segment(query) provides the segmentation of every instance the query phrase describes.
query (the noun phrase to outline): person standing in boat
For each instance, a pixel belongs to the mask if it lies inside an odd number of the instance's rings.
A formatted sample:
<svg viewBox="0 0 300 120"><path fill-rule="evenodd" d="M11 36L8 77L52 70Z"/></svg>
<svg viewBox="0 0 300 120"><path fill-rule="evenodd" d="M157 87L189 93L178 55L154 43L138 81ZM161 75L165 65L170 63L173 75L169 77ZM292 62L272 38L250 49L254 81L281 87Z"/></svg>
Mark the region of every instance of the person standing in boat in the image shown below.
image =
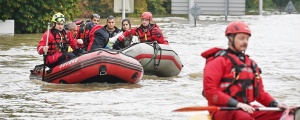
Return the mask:
<svg viewBox="0 0 300 120"><path fill-rule="evenodd" d="M37 48L37 52L42 55L43 54L47 53L46 60L46 65L51 68L63 62L71 59L75 57L74 53L70 52L68 52L68 46L71 46L72 49L75 50L80 48L83 47L83 42L81 39L75 40L73 34L70 32L68 32L64 29L65 19L64 15L60 13L57 13L52 17L51 22L53 22L53 26L48 33L48 30L43 34L41 39L38 44ZM45 45L48 40L48 46ZM48 35L48 39L47 41L47 37Z"/></svg>
<svg viewBox="0 0 300 120"><path fill-rule="evenodd" d="M138 36L140 42L153 42L155 41L160 44L168 44L168 42L163 35L161 30L158 26L157 24L153 24L151 23L153 18L152 13L148 12L144 12L141 16L141 20L142 24L139 27L128 30L121 35L117 40L113 46L114 49L120 49L120 43L123 42L123 39L131 35Z"/></svg>
<svg viewBox="0 0 300 120"><path fill-rule="evenodd" d="M109 38L113 37L118 33L120 32L120 29L115 26L115 17L111 15L107 18L106 25L102 27L103 28L97 30L93 33L89 33L92 34L94 34L94 39L89 41L93 43L89 44L89 48L91 48L88 50L96 50L100 48L108 48L105 46L107 46L109 39Z"/></svg>
<svg viewBox="0 0 300 120"><path fill-rule="evenodd" d="M235 21L230 23L226 29L225 34L228 39L228 49L214 48L207 50L200 55L206 59L206 64L204 69L203 80L203 95L207 100L209 106L225 106L241 108L243 110L225 111L210 111L213 120L279 120L283 112L279 111L274 112L272 111L263 111L255 112L254 106L249 105L251 102L256 101L263 105L267 107L276 107L286 109L287 106L276 101L270 94L265 91L262 79L260 75L261 71L257 64L245 54L245 52L248 46L249 39L251 35L251 31L247 24L239 21Z"/></svg>
<svg viewBox="0 0 300 120"><path fill-rule="evenodd" d="M131 29L131 23L129 19L123 19L121 24L122 26L121 31L115 36L111 38L109 38L109 42L108 44L109 48L112 48L113 45L116 41L118 37L122 35L125 31ZM128 46L133 43L137 43L138 41L138 40L137 36L128 35L130 36L126 37L125 37L123 41L125 42L120 43L119 46L120 48L124 48Z"/></svg>

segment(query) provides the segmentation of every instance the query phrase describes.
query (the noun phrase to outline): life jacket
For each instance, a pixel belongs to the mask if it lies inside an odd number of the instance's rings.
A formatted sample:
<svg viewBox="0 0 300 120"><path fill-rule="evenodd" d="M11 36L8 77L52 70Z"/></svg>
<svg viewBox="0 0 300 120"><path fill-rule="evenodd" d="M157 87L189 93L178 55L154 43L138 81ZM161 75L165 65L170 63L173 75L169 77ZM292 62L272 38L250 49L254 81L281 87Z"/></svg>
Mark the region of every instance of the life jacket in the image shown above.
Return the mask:
<svg viewBox="0 0 300 120"><path fill-rule="evenodd" d="M94 25L96 26L92 26L94 27L90 30L85 32L89 32L85 34L87 34L87 36L85 37L88 37L84 39L86 39L85 43L86 42L85 46L86 50L90 51L89 50L91 49L91 45L89 44L92 44L94 42L95 34L94 35L95 31L96 31L102 28L104 26L98 25Z"/></svg>
<svg viewBox="0 0 300 120"><path fill-rule="evenodd" d="M67 35L67 32L64 30L61 32L55 29L51 29L51 33L53 33L49 35L49 39L52 39L52 41L49 41L48 45L49 47L47 54L51 55L57 52L68 52L68 48L70 43L70 41Z"/></svg>
<svg viewBox="0 0 300 120"><path fill-rule="evenodd" d="M201 54L205 59L206 57L206 63L207 63L217 57L224 57L230 60L233 65L231 70L230 72L225 74L222 79L219 86L220 90L221 90L237 100L244 103L248 103L252 102L256 99L255 98L259 96L259 88L260 70L257 66L257 65L254 61L250 59L248 55L244 55L245 59L245 62L243 62L235 55L226 51L226 50L218 48L213 48Z"/></svg>
<svg viewBox="0 0 300 120"><path fill-rule="evenodd" d="M155 41L153 38L153 36L158 36L158 37L162 36L161 30L158 28L156 24L150 24L147 32L144 32L142 25L136 29L136 37L137 35L141 43L142 42Z"/></svg>

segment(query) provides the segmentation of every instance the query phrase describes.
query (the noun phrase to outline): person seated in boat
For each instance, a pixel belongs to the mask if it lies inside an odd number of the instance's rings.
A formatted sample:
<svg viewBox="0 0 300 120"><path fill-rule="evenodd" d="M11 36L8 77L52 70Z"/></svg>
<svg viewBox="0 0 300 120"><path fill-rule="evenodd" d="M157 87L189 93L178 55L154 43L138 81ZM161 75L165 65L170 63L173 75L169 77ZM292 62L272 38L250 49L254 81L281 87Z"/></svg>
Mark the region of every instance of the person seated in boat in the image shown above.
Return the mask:
<svg viewBox="0 0 300 120"><path fill-rule="evenodd" d="M82 36L80 38L84 39L83 40L84 48L83 46L84 50L89 51L91 50L91 47L94 40L95 34L94 35L95 31L96 31L102 28L103 26L96 24L95 24L92 22L86 22L86 23L82 29L83 30L79 30L83 33L79 34Z"/></svg>
<svg viewBox="0 0 300 120"><path fill-rule="evenodd" d="M75 40L84 41L81 39L82 40L78 40L80 39L81 38L77 38L78 33L78 29L79 29L75 22L69 22L68 25L67 23L65 28L67 32L71 32L74 37ZM73 50L71 47L70 45L68 48L68 52L72 52L73 51L73 53L77 56L79 56L85 53L87 52L85 50L80 48L81 49L77 49Z"/></svg>
<svg viewBox="0 0 300 120"><path fill-rule="evenodd" d="M65 29L66 30L68 31L66 32L71 32L74 38L76 38L78 30L77 26L74 22L70 22L66 24Z"/></svg>
<svg viewBox="0 0 300 120"><path fill-rule="evenodd" d="M80 48L83 47L83 42L81 39L75 40L74 37L71 32L68 32L64 29L65 19L64 15L61 13L57 13L52 17L51 22L53 22L53 25L50 30L47 30L42 36L42 37L39 42L37 48L37 52L42 55L46 53L46 60L45 65L46 65L51 68L56 66L56 65L60 64L65 61L69 60L75 57L74 53L70 52L68 52L68 46L71 46L72 49L75 50Z"/></svg>
<svg viewBox="0 0 300 120"><path fill-rule="evenodd" d="M260 77L261 71L257 65L245 52L248 46L249 39L251 35L251 31L247 24L243 22L239 21L235 21L230 23L227 27L225 34L228 39L228 49L212 48L202 53L201 56L206 59L206 63L203 74L203 95L207 100L209 106L224 106L241 108L243 110L225 111L210 111L213 120L279 120L282 115L283 111L263 111L255 112L254 106L250 105L251 102L256 101L263 105L267 107L276 107L284 109L287 109L287 106L275 100L269 93L264 90L263 83L261 76Z"/></svg>
<svg viewBox="0 0 300 120"><path fill-rule="evenodd" d="M96 14L92 14L90 21L87 22L93 22L94 24L101 25L99 24L100 22L100 15Z"/></svg>
<svg viewBox="0 0 300 120"><path fill-rule="evenodd" d="M73 22L77 25L77 30L76 39L82 39L84 43L84 50L86 50L88 45L88 39L87 39L89 31L89 30L85 28L87 28L91 29L92 27L92 25L93 27L95 23L94 22L90 22L89 18L87 21L77 20Z"/></svg>
<svg viewBox="0 0 300 120"><path fill-rule="evenodd" d="M107 46L109 39L110 38L114 36L121 31L120 30L120 29L115 26L115 17L111 15L107 18L106 25L104 26L100 29L94 30L96 31L92 31L90 32L94 32L89 34L94 34L94 37L92 38L90 38L90 42L88 47L89 49L87 50L96 50L100 48L108 48L105 46Z"/></svg>
<svg viewBox="0 0 300 120"><path fill-rule="evenodd" d="M155 41L160 44L168 44L168 42L163 35L161 29L157 26L159 25L151 23L153 18L152 13L148 12L144 12L141 16L141 20L142 24L138 27L128 30L121 35L117 40L113 46L114 49L120 49L120 45L119 44L124 41L123 40L124 38L129 36L131 35L138 36L140 42L153 42Z"/></svg>
<svg viewBox="0 0 300 120"><path fill-rule="evenodd" d="M131 23L129 19L123 19L121 24L122 26L121 30L118 34L111 38L109 38L109 42L108 44L109 48L112 48L113 45L119 36L120 36L127 30L131 29ZM129 35L128 37L124 38L123 42L124 41L125 42L120 43L119 46L120 48L124 48L130 46L130 44L137 43L138 41L138 40L137 36L135 36Z"/></svg>

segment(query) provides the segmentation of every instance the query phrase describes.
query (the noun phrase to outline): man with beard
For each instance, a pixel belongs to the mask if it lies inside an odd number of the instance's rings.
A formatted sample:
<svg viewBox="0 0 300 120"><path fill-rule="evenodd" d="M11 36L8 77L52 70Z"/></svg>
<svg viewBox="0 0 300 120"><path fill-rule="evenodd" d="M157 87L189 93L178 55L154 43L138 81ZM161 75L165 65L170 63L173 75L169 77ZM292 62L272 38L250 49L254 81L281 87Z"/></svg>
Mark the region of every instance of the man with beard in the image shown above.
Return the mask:
<svg viewBox="0 0 300 120"><path fill-rule="evenodd" d="M245 54L251 34L251 30L246 23L238 21L230 23L227 27L225 34L228 39L228 49L214 48L207 50L200 55L206 59L206 63L203 74L203 95L207 100L209 106L218 106L223 107L223 106L240 108L242 110L224 111L210 111L210 116L211 114L213 120L278 120L283 116L283 111L262 111L254 112L256 106L250 105L251 102L256 101L263 105L267 107L277 107L283 109L287 109L287 106L276 101L269 93L264 90L263 83L261 76L260 77L261 72L260 68L257 66L256 62L252 60L249 56ZM291 111L295 111L295 109L290 109Z"/></svg>

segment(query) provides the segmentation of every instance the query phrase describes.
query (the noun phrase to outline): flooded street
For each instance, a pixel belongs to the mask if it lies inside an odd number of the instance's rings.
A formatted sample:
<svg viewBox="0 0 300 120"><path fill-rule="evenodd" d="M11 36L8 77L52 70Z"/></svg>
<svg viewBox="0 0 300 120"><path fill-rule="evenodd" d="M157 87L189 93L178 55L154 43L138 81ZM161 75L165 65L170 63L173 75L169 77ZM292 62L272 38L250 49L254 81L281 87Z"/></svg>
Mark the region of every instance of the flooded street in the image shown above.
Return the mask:
<svg viewBox="0 0 300 120"><path fill-rule="evenodd" d="M153 76L144 76L142 80L136 84L98 84L84 84L64 85L47 83L36 80L29 80L30 71L35 65L43 63L42 58L36 51L36 46L42 34L26 34L10 36L0 36L0 98L0 119L86 119L111 120L185 120L190 116L197 114L197 112L187 113L175 113L170 111L178 108L197 105L207 106L205 98L201 96L202 86L202 76L205 60L199 54L212 47L218 47L227 48L227 39L225 36L225 29L229 22L217 18L213 20L205 21L197 21L197 26L181 23L187 23L185 18L158 18L157 21L164 21L158 23L169 42L171 47L177 52L184 66L179 76L166 78L162 78ZM300 105L300 14L296 15L247 16L229 17L228 21L241 20L247 22L252 30L252 34L246 53L259 64L262 70L262 76L264 80L265 89L280 102L290 105ZM201 19L210 19L213 17L205 16L201 16Z"/></svg>

